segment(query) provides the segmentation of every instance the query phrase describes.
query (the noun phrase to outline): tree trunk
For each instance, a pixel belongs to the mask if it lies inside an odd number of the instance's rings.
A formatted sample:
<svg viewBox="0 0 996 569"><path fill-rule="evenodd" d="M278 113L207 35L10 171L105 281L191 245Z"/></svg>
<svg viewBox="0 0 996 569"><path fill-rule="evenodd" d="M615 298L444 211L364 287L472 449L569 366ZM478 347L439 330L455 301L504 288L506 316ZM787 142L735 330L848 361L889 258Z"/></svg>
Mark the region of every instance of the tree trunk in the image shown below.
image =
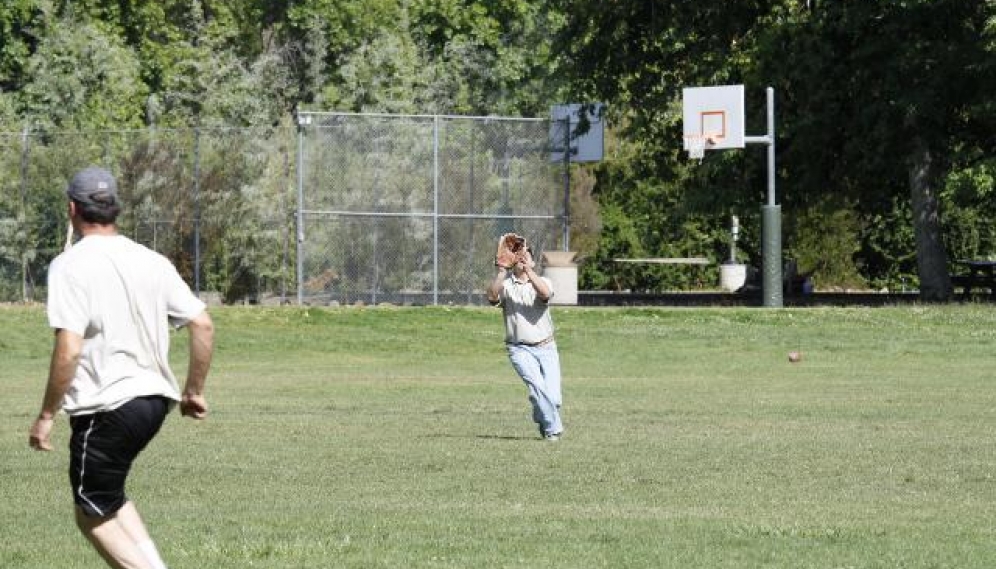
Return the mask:
<svg viewBox="0 0 996 569"><path fill-rule="evenodd" d="M935 182L931 152L925 141L918 136L913 142L914 148L909 167L909 178L918 271L920 282L920 296L922 300L933 301L948 300L953 292L947 265L947 253L942 239L938 199L934 186Z"/></svg>

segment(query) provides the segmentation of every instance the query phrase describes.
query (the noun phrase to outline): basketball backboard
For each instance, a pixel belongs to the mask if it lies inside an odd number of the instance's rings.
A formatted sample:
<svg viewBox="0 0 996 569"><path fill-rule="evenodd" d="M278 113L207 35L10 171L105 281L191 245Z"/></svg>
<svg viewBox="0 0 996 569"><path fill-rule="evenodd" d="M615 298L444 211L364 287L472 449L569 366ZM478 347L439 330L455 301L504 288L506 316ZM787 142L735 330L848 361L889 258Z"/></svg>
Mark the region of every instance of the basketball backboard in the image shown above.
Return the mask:
<svg viewBox="0 0 996 569"><path fill-rule="evenodd" d="M603 128L602 115L604 111L604 106L601 102L588 105L574 104L556 105L551 108L550 137L551 151L550 162L563 162L565 147L569 149L569 158L571 163L601 161L603 157ZM586 116L587 130L582 134L577 133L582 111L587 108Z"/></svg>
<svg viewBox="0 0 996 569"><path fill-rule="evenodd" d="M730 86L692 87L683 89L683 125L684 149L689 151L698 137L709 139L706 149L744 148L744 85L732 85Z"/></svg>

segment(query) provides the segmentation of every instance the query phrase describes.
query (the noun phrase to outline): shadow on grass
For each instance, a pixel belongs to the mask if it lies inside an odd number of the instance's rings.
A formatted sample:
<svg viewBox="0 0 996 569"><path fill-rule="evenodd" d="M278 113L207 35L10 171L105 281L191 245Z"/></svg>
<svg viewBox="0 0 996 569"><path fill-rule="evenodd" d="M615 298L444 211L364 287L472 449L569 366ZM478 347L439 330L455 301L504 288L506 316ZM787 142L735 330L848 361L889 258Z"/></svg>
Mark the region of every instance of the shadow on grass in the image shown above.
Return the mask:
<svg viewBox="0 0 996 569"><path fill-rule="evenodd" d="M494 435L476 435L475 438L489 440L521 441L523 440L536 441L542 440L536 437L522 436Z"/></svg>
<svg viewBox="0 0 996 569"><path fill-rule="evenodd" d="M478 435L443 433L435 433L433 434L426 435L426 438L466 438L470 437L478 439L489 440L517 441L530 440L541 440L536 437L524 436L499 435L493 434L476 434Z"/></svg>

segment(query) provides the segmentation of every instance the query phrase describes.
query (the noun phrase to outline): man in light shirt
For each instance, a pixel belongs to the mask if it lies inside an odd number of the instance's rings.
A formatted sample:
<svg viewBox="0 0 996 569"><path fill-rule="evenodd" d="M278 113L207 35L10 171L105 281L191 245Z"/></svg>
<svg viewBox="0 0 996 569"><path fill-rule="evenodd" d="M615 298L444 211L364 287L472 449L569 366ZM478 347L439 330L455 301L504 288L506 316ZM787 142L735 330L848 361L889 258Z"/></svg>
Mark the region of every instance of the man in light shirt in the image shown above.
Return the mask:
<svg viewBox="0 0 996 569"><path fill-rule="evenodd" d="M177 401L183 415L203 420L209 412L203 388L212 357L214 328L203 302L196 297L167 258L118 234L116 222L120 209L116 180L107 170L93 167L77 172L67 189L69 218L80 241L54 259L49 268L47 314L55 338L48 380L40 412L30 429L29 445L36 450L52 451L51 434L58 411L67 413L71 427L69 472L77 526L111 568L162 569L166 567L133 503L124 495L125 482L134 460L156 434ZM170 325L189 329L190 359L183 391L168 364Z"/></svg>
<svg viewBox="0 0 996 569"><path fill-rule="evenodd" d="M524 246L514 259L495 259L497 271L487 290L487 298L492 305L500 305L503 311L505 327L505 341L510 361L528 389L533 421L537 424L541 437L550 442L559 440L564 431L560 411L562 402L559 354L554 337L554 328L548 304L554 293L551 281L537 274L531 248Z"/></svg>

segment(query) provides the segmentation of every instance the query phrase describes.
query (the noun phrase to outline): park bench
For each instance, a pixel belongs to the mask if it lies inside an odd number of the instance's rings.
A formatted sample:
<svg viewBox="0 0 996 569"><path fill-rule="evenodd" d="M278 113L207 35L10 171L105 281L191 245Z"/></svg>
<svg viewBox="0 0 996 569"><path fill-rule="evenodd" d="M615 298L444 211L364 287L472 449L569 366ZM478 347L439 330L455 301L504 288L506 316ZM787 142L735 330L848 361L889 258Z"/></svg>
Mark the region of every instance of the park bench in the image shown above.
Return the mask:
<svg viewBox="0 0 996 569"><path fill-rule="evenodd" d="M973 289L983 290L988 288L990 295L996 297L996 261L988 260L961 260L957 262L968 267L968 274L963 274L951 275L950 279L953 287L962 289L962 298L970 298Z"/></svg>

